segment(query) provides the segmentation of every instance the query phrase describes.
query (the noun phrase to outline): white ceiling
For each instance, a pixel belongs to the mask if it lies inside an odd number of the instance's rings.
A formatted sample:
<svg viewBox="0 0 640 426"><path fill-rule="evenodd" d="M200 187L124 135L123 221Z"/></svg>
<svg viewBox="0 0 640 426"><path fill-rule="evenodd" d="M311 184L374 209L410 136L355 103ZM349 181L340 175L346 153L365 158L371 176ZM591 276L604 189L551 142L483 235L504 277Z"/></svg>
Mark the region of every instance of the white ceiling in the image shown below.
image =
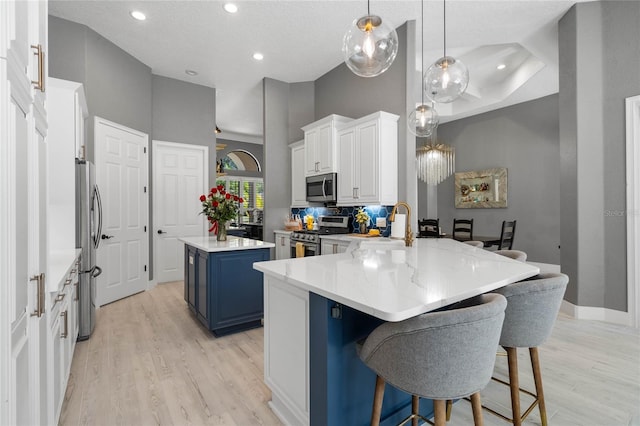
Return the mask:
<svg viewBox="0 0 640 426"><path fill-rule="evenodd" d="M155 74L216 88L216 123L224 132L218 137L246 136L247 140L259 139L262 132L262 78L267 77L291 83L315 80L342 62L341 40L352 20L366 14L367 3L363 0L303 0L287 1L265 0L237 0L239 11L232 15L223 10L223 1L183 1L49 0L49 14L87 25L151 68ZM557 22L577 0L537 0L521 1L447 0L447 52L463 60L470 68L470 87L464 99L437 108L444 121L469 115L558 92ZM425 0L425 67L442 56L443 4L441 0ZM371 0L371 11L398 27L408 20L417 20L417 35L420 36L420 0ZM133 20L128 13L133 9L143 11L148 18L142 22ZM494 71L498 61L508 62L505 72ZM258 62L251 57L256 50L264 54L264 61ZM184 74L187 68L200 73L193 77ZM416 57L419 68L420 54L417 50Z"/></svg>

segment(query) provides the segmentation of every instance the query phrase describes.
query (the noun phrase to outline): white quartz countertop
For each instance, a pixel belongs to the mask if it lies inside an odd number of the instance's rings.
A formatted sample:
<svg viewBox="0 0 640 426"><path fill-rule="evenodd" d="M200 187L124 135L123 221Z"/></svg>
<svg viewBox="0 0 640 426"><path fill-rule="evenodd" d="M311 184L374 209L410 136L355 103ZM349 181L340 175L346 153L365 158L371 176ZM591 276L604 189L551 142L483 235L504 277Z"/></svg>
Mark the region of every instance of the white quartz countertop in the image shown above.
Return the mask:
<svg viewBox="0 0 640 426"><path fill-rule="evenodd" d="M213 237L184 237L179 239L184 243L202 250L209 252L234 251L241 250L258 249L275 247L275 244L273 243L233 236L227 236L227 241L218 241L214 235Z"/></svg>
<svg viewBox="0 0 640 426"><path fill-rule="evenodd" d="M400 321L495 289L538 274L538 267L521 262L481 249L449 239L417 239L410 248L399 244L376 244L369 240L381 240L361 238L367 242L357 246L351 246L347 253L254 263L254 268L298 288L309 291L387 321Z"/></svg>
<svg viewBox="0 0 640 426"><path fill-rule="evenodd" d="M64 250L55 250L50 253L47 260L47 274L45 278L47 283L47 289L50 291L57 289L61 280L66 278L71 270L75 265L75 261L81 253L81 249L66 249Z"/></svg>

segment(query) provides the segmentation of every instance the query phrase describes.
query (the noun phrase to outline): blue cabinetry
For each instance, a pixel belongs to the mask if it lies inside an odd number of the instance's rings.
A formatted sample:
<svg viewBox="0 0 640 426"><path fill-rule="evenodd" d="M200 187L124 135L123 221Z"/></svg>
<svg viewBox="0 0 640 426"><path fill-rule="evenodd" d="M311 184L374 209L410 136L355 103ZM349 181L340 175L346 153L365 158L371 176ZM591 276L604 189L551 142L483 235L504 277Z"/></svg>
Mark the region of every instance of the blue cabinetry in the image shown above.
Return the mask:
<svg viewBox="0 0 640 426"><path fill-rule="evenodd" d="M185 286L184 297L189 307L203 324L218 337L224 335L260 326L263 316L263 274L253 268L253 263L270 260L270 252L268 248L247 250L207 252L185 244Z"/></svg>

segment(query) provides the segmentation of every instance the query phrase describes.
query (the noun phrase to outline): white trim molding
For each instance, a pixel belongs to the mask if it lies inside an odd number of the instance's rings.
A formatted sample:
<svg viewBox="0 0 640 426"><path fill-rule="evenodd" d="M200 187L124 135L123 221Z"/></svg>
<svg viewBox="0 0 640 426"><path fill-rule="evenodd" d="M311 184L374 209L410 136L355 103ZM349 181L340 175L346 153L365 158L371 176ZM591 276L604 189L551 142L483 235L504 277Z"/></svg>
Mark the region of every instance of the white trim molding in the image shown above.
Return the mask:
<svg viewBox="0 0 640 426"><path fill-rule="evenodd" d="M592 307L575 305L563 299L560 311L576 319L583 320L590 320L603 321L616 324L628 326L632 325L629 312L618 311L600 307Z"/></svg>
<svg viewBox="0 0 640 426"><path fill-rule="evenodd" d="M636 162L640 157L640 95L626 98L626 197L627 203L626 209L627 225L627 303L630 320L630 325L640 329L640 266L638 260L640 252L640 165Z"/></svg>

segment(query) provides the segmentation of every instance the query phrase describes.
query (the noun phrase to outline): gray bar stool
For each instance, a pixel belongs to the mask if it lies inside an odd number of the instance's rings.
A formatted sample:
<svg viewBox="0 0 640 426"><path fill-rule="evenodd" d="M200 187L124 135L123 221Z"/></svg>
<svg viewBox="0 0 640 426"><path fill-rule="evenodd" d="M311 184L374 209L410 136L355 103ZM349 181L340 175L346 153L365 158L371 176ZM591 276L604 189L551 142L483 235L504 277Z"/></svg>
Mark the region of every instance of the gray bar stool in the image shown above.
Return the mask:
<svg viewBox="0 0 640 426"><path fill-rule="evenodd" d="M509 383L495 378L493 379L510 387L512 408L512 418L507 417L484 406L484 408L517 426L521 424L531 411L538 404L542 426L547 426L547 420L538 350L538 346L545 342L551 333L569 280L567 275L559 273L545 273L524 281L511 284L494 291L503 295L507 298L507 305L504 322L499 343L507 352L509 375ZM534 378L536 394L519 388L517 351L519 347L529 349ZM521 416L520 401L520 391L534 397L534 402Z"/></svg>
<svg viewBox="0 0 640 426"><path fill-rule="evenodd" d="M507 257L520 261L525 262L527 258L527 254L525 252L517 250L496 250L494 253Z"/></svg>
<svg viewBox="0 0 640 426"><path fill-rule="evenodd" d="M419 413L419 397L434 399L435 425L445 425L445 400L458 399L471 395L475 425L482 425L482 415L480 392L490 381L495 361L495 356L504 317L506 301L503 296L496 294L485 294L456 305L456 309L428 313L399 322L385 323L376 328L358 348L359 355L363 362L377 374L371 421L371 425L379 425L385 382L412 395L412 414L400 424L412 420L416 426L419 418L425 419Z"/></svg>

